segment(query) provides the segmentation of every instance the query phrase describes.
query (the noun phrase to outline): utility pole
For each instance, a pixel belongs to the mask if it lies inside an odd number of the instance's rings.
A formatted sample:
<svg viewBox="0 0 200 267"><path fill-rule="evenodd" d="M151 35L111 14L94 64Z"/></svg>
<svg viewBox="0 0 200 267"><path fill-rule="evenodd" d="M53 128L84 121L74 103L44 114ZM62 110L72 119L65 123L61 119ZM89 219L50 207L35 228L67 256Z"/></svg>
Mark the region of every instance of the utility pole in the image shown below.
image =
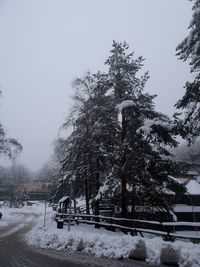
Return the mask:
<svg viewBox="0 0 200 267"><path fill-rule="evenodd" d="M10 207L12 208L15 203L14 204L15 200L15 196L16 182L15 168L16 164L15 159L17 158L14 156L12 156L11 161L12 161L11 170L11 175L10 188L11 195L10 196Z"/></svg>

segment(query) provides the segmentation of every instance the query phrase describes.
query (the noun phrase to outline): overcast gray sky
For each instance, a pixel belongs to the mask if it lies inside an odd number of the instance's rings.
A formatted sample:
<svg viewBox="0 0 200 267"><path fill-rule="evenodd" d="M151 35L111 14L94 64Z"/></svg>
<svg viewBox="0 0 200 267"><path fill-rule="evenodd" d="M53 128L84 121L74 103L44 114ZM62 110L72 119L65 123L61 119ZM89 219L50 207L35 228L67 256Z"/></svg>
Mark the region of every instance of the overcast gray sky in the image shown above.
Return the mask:
<svg viewBox="0 0 200 267"><path fill-rule="evenodd" d="M22 144L24 148L20 161L27 165L31 170L37 170L50 156L52 149L52 142L57 136L59 127L63 122L69 111L70 99L72 92L71 83L74 78L83 74L88 70L93 72L104 69L103 65L111 49L112 40L128 42L131 48L137 56L142 55L146 58L144 69L149 70L151 78L147 85L148 91L159 95L156 101L157 109L170 115L173 111L173 106L176 101L184 92L183 87L186 80L190 78L189 66L176 59L175 48L187 34L187 28L191 19L191 13L192 2L185 0L70 0L0 0L0 82L3 95L1 102L1 114L0 118L9 136L17 138Z"/></svg>

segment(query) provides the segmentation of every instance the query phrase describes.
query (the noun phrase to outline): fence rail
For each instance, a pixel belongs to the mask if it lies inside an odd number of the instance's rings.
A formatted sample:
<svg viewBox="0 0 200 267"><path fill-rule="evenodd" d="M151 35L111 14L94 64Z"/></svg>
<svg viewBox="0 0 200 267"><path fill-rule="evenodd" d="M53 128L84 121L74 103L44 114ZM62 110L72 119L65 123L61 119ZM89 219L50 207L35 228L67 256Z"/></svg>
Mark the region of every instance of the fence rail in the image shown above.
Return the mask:
<svg viewBox="0 0 200 267"><path fill-rule="evenodd" d="M98 228L103 227L114 231L118 229L126 233L130 232L133 235L137 235L138 232L142 237L144 233L152 234L158 236L162 236L169 240L176 239L176 238L193 240L200 242L200 231L198 235L187 235L174 232L183 227L188 227L197 232L197 229L200 229L200 223L196 222L164 222L152 221L142 220L123 218L110 217L99 215L75 214L71 214L70 221L74 221L78 224L83 223L93 225ZM68 221L69 214L56 213L56 219L62 218L66 221Z"/></svg>

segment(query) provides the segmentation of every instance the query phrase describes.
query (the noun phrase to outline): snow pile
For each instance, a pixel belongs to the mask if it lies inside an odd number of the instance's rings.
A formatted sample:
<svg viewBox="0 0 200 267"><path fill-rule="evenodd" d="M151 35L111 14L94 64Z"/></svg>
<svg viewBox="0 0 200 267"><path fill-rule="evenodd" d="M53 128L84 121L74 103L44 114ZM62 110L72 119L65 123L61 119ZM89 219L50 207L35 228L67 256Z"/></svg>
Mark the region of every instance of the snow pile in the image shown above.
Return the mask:
<svg viewBox="0 0 200 267"><path fill-rule="evenodd" d="M171 244L176 249L180 251L180 267L188 266L195 267L200 266L200 245L190 243L186 243L178 241L173 243L165 242L159 237L150 239L127 235L120 233L115 233L100 229L96 229L92 226L81 225L77 226L71 226L71 230L69 233L66 226L62 229L56 229L56 223L48 218L45 230L42 226L43 222L42 217L40 219L33 229L27 234L26 241L31 245L42 248L49 248L59 250L69 250L78 251L99 257L116 258L114 259L128 258L131 251L134 251L139 241L143 240L146 246L147 254L146 262L153 264L159 264L162 247L166 246L166 244Z"/></svg>
<svg viewBox="0 0 200 267"><path fill-rule="evenodd" d="M181 242L177 242L177 244L175 245L179 246L181 253L181 262L182 262L180 266L184 267L188 266L195 267L199 267L200 265L200 245L198 244L185 243Z"/></svg>

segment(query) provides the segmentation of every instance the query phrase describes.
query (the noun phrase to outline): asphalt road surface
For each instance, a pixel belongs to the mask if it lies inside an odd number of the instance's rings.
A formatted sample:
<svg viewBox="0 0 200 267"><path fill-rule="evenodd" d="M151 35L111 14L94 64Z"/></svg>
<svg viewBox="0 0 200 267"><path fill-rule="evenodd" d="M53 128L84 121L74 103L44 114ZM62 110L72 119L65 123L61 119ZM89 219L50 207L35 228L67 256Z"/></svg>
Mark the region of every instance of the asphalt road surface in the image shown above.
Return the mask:
<svg viewBox="0 0 200 267"><path fill-rule="evenodd" d="M0 228L0 267L65 267L103 267L101 266L110 267L140 267L151 266L141 262L127 261L123 260L117 261L118 260L101 259L73 252L72 253L66 252L58 252L51 250L42 250L31 247L26 244L23 239L25 233L30 230L33 225L34 218L32 214L32 220L26 220L30 215L24 215L24 219L17 223L11 225L7 227Z"/></svg>

